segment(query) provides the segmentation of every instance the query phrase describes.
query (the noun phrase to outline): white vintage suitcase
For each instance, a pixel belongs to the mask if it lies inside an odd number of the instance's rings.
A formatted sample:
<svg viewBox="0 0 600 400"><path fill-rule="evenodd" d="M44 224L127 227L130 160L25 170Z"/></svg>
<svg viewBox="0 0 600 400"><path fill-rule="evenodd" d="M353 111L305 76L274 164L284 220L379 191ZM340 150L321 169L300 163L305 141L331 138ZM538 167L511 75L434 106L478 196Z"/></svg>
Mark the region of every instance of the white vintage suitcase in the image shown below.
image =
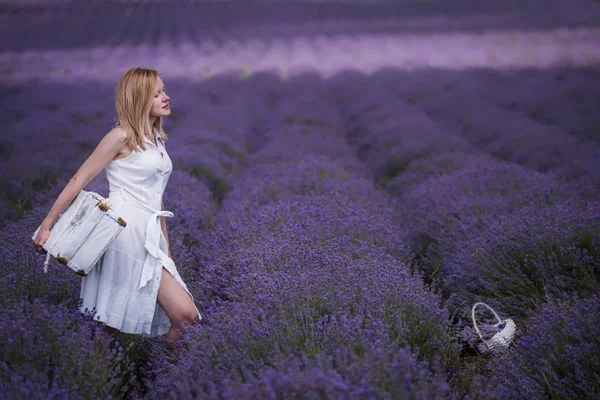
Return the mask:
<svg viewBox="0 0 600 400"><path fill-rule="evenodd" d="M59 217L52 228L50 237L42 247L48 252L44 270L46 273L50 255L61 263L67 266L81 276L86 276L98 261L110 244L126 226L126 222L111 209L108 201L96 193L82 190L65 211ZM39 226L32 236L34 241L40 228Z"/></svg>

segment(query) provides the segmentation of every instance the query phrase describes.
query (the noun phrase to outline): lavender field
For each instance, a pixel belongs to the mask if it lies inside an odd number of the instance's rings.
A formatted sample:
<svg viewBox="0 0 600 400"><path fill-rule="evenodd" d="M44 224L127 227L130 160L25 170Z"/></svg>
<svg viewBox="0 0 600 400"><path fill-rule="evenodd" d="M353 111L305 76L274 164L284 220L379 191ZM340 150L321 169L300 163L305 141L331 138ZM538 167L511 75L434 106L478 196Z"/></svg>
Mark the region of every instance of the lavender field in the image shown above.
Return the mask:
<svg viewBox="0 0 600 400"><path fill-rule="evenodd" d="M112 398L147 399L600 399L600 2L589 0L438 0L274 2L178 0L0 0L0 91L2 99L0 157L0 393L6 399ZM165 83L174 113L164 122L174 169L163 202L176 216L167 221L173 257L203 316L200 324L188 329L181 343L118 333L114 338L77 309L81 278L54 261L45 275L42 256L34 252L30 237L62 189L114 122L114 92L118 77L132 66L156 68ZM514 342L506 351L492 355L479 353L470 307L481 300L518 325ZM86 188L107 196L108 186L103 172ZM480 312L478 319L491 324L491 315Z"/></svg>

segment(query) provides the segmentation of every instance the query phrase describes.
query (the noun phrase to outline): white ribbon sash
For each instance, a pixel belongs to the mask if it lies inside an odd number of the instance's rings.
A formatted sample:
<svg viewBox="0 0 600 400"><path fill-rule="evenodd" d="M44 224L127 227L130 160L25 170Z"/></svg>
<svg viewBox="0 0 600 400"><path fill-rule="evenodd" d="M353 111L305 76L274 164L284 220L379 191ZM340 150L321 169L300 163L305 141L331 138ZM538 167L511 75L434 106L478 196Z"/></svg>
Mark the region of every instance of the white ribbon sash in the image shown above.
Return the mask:
<svg viewBox="0 0 600 400"><path fill-rule="evenodd" d="M148 253L143 264L141 276L138 287L138 290L146 286L153 277L154 268L158 262L166 267L170 267L175 271L175 265L173 261L161 248L160 244L161 238L165 243L165 249L168 247L162 231L160 221L160 217L170 218L174 216L173 212L161 210L156 210L130 196L125 196L124 190L121 187L121 193L112 191L109 197L120 196L126 201L130 202L151 213L152 213L148 220L146 228L145 247Z"/></svg>
<svg viewBox="0 0 600 400"><path fill-rule="evenodd" d="M159 260L162 265L169 264L174 270L175 266L174 263L170 257L160 248L160 241L162 233L160 222L160 217L165 217L169 218L175 215L169 211L155 211L150 217L147 224L146 234L145 247L148 252L142 270L141 278L138 288L139 289L143 288L153 277L154 266L156 265L156 261Z"/></svg>

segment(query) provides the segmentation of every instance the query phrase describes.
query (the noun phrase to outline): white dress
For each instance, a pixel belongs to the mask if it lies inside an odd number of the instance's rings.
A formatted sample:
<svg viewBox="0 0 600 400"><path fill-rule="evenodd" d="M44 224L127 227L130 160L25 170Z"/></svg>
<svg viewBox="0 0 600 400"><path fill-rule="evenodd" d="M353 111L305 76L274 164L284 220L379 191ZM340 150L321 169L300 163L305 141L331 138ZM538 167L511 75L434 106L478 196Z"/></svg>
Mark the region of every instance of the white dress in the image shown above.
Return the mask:
<svg viewBox="0 0 600 400"><path fill-rule="evenodd" d="M163 266L194 300L191 294L180 276L172 259L168 257L168 246L160 225L160 216L173 217L170 211L161 211L162 197L172 170L172 164L157 130L154 130L157 146L146 138L146 150L134 151L127 157L112 161L105 167L110 191L107 202L128 225L110 245L98 263L82 281L80 296L83 300L81 312L95 310L94 320L100 321L123 332L148 336L162 335L170 329L171 322L163 309L157 302L157 297ZM202 318L196 306L200 320Z"/></svg>

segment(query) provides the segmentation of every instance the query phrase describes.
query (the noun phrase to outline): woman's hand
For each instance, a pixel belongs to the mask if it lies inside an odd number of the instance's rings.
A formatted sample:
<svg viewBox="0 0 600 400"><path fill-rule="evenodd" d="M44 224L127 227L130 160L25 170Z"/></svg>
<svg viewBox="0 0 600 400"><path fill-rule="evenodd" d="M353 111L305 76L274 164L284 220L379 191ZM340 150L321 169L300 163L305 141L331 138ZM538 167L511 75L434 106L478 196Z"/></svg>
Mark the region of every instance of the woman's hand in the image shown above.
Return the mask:
<svg viewBox="0 0 600 400"><path fill-rule="evenodd" d="M48 225L42 224L34 241L34 247L37 252L41 254L45 254L47 253L42 247L48 239L50 236L50 228Z"/></svg>

